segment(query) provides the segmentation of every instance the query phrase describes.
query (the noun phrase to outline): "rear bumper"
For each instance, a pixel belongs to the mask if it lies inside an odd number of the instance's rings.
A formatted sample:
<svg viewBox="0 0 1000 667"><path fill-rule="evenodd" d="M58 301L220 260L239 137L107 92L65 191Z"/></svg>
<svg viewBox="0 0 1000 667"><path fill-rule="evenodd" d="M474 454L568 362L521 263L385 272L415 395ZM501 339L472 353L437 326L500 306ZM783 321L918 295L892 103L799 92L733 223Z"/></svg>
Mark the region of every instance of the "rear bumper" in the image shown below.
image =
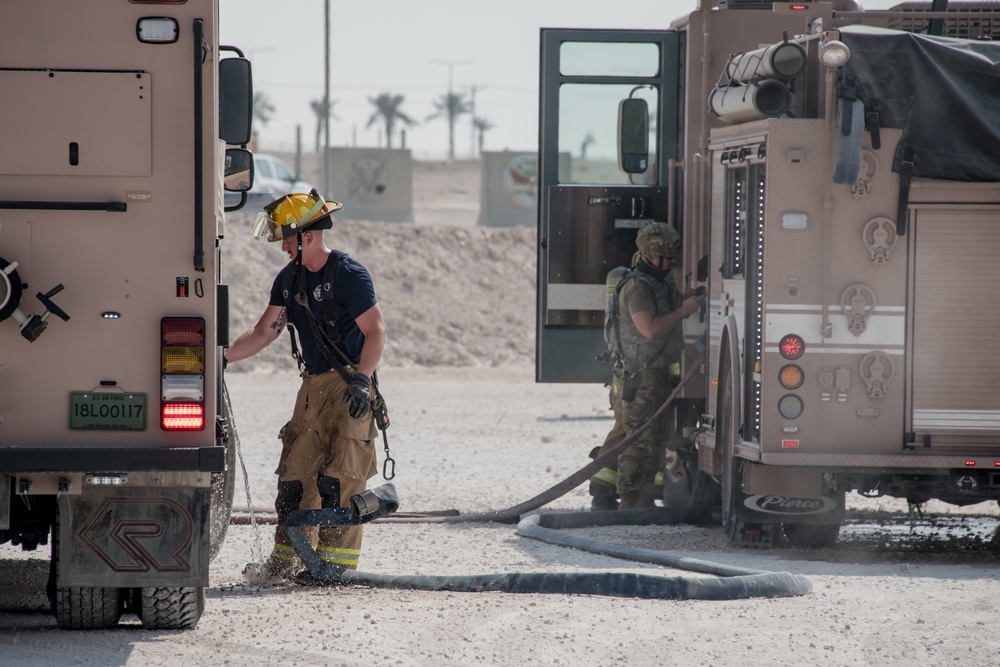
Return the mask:
<svg viewBox="0 0 1000 667"><path fill-rule="evenodd" d="M0 473L112 472L167 471L222 472L225 468L225 448L220 446L173 448L146 446L104 447L81 446L23 447L9 446L0 448Z"/></svg>

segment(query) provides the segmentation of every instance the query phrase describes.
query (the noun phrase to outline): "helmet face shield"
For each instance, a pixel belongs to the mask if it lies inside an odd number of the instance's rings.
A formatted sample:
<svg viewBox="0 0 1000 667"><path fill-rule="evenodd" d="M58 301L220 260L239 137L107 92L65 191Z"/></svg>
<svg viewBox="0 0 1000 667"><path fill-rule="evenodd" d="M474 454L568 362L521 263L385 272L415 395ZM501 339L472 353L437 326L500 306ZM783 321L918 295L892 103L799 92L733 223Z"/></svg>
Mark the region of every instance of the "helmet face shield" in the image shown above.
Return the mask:
<svg viewBox="0 0 1000 667"><path fill-rule="evenodd" d="M308 194L297 193L284 196L265 206L263 212L259 214L251 231L251 236L258 241L277 242L304 231L332 228L331 214L342 208L340 203L333 201L326 202L315 190Z"/></svg>
<svg viewBox="0 0 1000 667"><path fill-rule="evenodd" d="M251 231L252 238L256 241L274 241L279 240L275 235L277 231L276 224L266 212L260 212L257 217L254 225Z"/></svg>

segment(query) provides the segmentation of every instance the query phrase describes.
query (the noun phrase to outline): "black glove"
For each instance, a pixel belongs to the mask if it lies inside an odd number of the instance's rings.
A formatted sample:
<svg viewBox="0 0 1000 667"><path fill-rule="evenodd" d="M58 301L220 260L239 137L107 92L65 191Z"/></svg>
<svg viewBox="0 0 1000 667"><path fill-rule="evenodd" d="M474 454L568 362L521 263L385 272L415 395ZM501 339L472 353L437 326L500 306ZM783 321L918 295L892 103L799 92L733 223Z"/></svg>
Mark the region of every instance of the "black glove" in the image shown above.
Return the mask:
<svg viewBox="0 0 1000 667"><path fill-rule="evenodd" d="M349 384L342 398L342 404L350 401L350 408L349 413L352 418L359 419L369 412L371 405L370 389L371 385L370 379L365 375L361 373L353 373L350 378Z"/></svg>

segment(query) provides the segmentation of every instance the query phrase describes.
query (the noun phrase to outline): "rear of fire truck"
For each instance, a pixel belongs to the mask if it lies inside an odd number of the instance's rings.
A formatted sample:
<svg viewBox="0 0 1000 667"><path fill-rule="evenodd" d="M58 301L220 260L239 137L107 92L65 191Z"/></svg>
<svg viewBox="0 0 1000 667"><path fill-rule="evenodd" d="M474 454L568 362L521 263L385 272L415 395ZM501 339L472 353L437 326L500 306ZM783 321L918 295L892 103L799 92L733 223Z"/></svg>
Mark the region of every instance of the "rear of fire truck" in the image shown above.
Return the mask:
<svg viewBox="0 0 1000 667"><path fill-rule="evenodd" d="M607 381L611 371L601 357L604 276L630 259L636 230L654 219L674 225L684 238L680 288L708 287L706 310L686 322L685 365L703 365L675 406L675 425L691 442L667 458L665 505L719 504L724 529L738 543L832 545L844 518L846 493L969 504L1000 499L1000 349L996 333L1000 318L993 304L1000 282L995 255L1000 246L1000 132L997 127L1000 15L996 3L955 4L945 13L913 2L885 12L866 12L855 3L764 3L735 1L698 9L666 31L543 31L542 136L540 171L538 380ZM591 120L612 115L617 91L617 163L586 164L573 158L569 136L584 109Z"/></svg>
<svg viewBox="0 0 1000 667"><path fill-rule="evenodd" d="M232 500L233 439L219 357L228 335L226 290L220 279L219 242L223 234L223 181L244 192L252 183L251 155L239 146L249 141L250 71L246 59L223 56L217 39L217 1L34 0L6 3L0 9L0 82L7 93L0 114L4 131L0 139L0 542L29 551L48 544L53 558L48 592L59 626L79 629L112 627L126 610L138 615L146 628L193 628L202 613L211 557L222 541Z"/></svg>
<svg viewBox="0 0 1000 667"><path fill-rule="evenodd" d="M721 60L706 99L709 111L722 125L711 129L706 157L710 189L708 364L707 406L697 438L699 467L720 482L723 526L736 543L759 544L781 539L807 547L833 544L844 517L846 492L897 497L919 504L933 498L960 505L1000 499L1000 344L995 333L1000 317L991 305L1000 281L994 254L1000 247L1000 134L993 119L1000 92L995 82L1000 69L1000 30L983 31L1000 13L978 12L950 20L951 33L974 26L978 40L967 40L864 25L867 13L814 6L801 34L774 35L759 48ZM891 27L914 15L885 16Z"/></svg>

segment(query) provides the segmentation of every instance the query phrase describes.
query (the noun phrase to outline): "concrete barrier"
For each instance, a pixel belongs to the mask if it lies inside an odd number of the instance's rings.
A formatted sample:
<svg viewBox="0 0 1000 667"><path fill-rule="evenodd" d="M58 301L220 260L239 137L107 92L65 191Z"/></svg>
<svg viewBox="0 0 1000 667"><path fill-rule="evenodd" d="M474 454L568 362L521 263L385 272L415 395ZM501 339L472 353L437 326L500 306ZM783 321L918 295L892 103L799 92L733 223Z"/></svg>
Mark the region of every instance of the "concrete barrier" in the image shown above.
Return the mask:
<svg viewBox="0 0 1000 667"><path fill-rule="evenodd" d="M413 222L413 188L412 173L413 167L411 153L408 149L340 148L330 147L328 155L330 182L329 196L345 205L341 214L343 218L393 222Z"/></svg>
<svg viewBox="0 0 1000 667"><path fill-rule="evenodd" d="M525 152L503 151L499 152L483 152L481 156L481 184L479 225L504 227L517 226L534 226L537 222L538 161L536 152Z"/></svg>

